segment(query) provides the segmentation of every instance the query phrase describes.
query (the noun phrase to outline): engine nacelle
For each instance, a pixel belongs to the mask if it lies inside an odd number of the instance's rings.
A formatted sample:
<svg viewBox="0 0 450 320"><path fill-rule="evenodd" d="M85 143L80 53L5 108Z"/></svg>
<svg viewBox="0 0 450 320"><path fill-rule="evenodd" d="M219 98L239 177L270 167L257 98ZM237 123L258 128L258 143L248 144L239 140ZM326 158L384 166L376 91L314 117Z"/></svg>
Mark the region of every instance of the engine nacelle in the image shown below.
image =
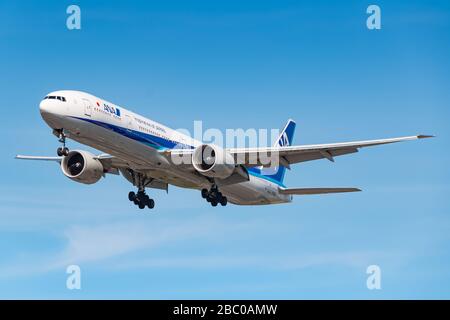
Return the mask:
<svg viewBox="0 0 450 320"><path fill-rule="evenodd" d="M78 150L73 150L75 151L70 151L68 155L63 157L61 163L61 168L65 176L77 182L87 184L91 184L95 183L100 180L103 175L104 171L103 166L100 161L94 158L94 155L86 151Z"/></svg>
<svg viewBox="0 0 450 320"><path fill-rule="evenodd" d="M235 168L235 162L233 156L220 147L213 145L209 145L205 144L197 147L194 151L192 157L192 163L195 169L202 174L208 177L224 179L230 176L234 172Z"/></svg>

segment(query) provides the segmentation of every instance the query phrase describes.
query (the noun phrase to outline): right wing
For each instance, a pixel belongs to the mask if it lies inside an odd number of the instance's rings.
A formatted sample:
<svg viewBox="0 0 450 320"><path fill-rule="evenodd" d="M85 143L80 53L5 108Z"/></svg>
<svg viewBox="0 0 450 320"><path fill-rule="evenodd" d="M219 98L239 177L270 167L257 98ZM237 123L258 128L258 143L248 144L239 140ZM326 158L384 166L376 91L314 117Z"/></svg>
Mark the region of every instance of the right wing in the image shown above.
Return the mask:
<svg viewBox="0 0 450 320"><path fill-rule="evenodd" d="M123 161L118 158L113 157L109 155L104 154L93 157L101 162L106 173L114 174L119 175L118 169L126 167L126 165ZM40 156L20 155L16 155L15 159L24 160L47 161L58 162L60 165L63 158L62 156Z"/></svg>
<svg viewBox="0 0 450 320"><path fill-rule="evenodd" d="M16 159L27 160L35 160L46 161L50 161L61 162L62 157L43 156L30 156L22 155L18 155L14 158Z"/></svg>
<svg viewBox="0 0 450 320"><path fill-rule="evenodd" d="M106 169L111 169L128 168L128 164L124 161L119 158L106 154L99 154L93 158L99 160ZM63 157L57 156L40 156L20 155L16 155L15 159L24 160L48 161L52 161L56 162L61 163Z"/></svg>
<svg viewBox="0 0 450 320"><path fill-rule="evenodd" d="M130 179L132 180L130 172L129 173L130 166L127 162L117 157L106 154L101 154L93 157L102 163L104 169L104 173L119 175L119 170L131 183ZM51 161L61 163L63 157L47 156L37 156L21 155L17 155L14 159L26 160L47 161ZM168 190L168 182L158 179L151 178L145 185L145 187L166 190ZM145 168L142 171L147 173Z"/></svg>

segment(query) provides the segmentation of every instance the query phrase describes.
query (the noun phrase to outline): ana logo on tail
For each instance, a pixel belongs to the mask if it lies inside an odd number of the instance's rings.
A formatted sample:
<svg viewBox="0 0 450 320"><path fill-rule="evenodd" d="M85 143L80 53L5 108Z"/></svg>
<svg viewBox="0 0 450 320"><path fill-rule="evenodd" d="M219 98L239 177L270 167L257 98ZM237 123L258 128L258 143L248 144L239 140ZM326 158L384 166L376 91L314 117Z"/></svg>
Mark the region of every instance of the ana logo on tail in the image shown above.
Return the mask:
<svg viewBox="0 0 450 320"><path fill-rule="evenodd" d="M279 146L283 147L285 146L289 146L289 140L286 132L283 132L283 133L279 140Z"/></svg>

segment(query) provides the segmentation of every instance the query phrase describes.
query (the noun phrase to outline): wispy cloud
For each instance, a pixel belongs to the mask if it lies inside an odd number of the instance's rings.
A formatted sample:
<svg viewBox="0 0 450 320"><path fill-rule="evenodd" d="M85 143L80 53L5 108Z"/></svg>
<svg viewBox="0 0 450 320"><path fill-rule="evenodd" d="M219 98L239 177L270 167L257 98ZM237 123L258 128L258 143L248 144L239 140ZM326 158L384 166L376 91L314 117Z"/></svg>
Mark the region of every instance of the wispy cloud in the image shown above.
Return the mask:
<svg viewBox="0 0 450 320"><path fill-rule="evenodd" d="M183 257L167 257L163 258L159 257L141 259L117 264L113 267L119 270L128 269L171 268L214 269L244 268L282 270L294 270L323 265L337 265L358 268L369 265L375 261L379 262L396 257L405 259L405 255L391 252L363 251L343 251L341 252L319 252L313 253L291 252L286 252L268 255L210 255Z"/></svg>
<svg viewBox="0 0 450 320"><path fill-rule="evenodd" d="M253 224L244 223L230 224L213 217L202 216L202 217L190 220L180 220L176 222L167 220L152 220L152 224L139 221L129 221L93 226L71 226L63 232L62 237L67 244L62 251L46 257L41 257L34 255L29 255L29 260L18 264L13 263L0 268L0 276L26 275L46 272L65 267L71 264L80 264L93 263L110 259L123 255L143 250L148 254L154 249L162 248L171 244L182 243L196 239L203 239L207 241L222 236L226 238L226 234L240 232L253 226Z"/></svg>
<svg viewBox="0 0 450 320"><path fill-rule="evenodd" d="M99 261L140 250L156 248L172 242L177 242L199 237L205 236L213 230L216 224L213 220L205 221L199 221L195 220L181 223L173 223L169 225L158 223L151 225L145 225L138 222L117 223L92 227L78 226L72 227L65 232L65 236L68 240L68 244L64 251L56 261L55 266L62 265L66 265L70 263L79 263Z"/></svg>
<svg viewBox="0 0 450 320"><path fill-rule="evenodd" d="M394 258L404 258L398 253L363 251L321 252L305 252L300 249L268 254L259 248L248 254L241 252L230 253L225 249L219 255L216 250L211 250L217 243L230 241L244 241L250 232L268 232L267 228L273 228L278 226L264 224L258 219L252 219L239 223L212 216L200 216L195 219L174 221L167 219L153 220L125 221L93 226L73 226L63 231L62 236L66 244L61 251L44 257L28 256L28 261L0 266L0 276L4 277L25 276L50 272L56 270L64 270L70 264L84 265L102 263L102 267L117 271L159 268L217 269L250 268L269 270L292 270L321 265L340 265L348 267L360 267L372 263L374 259L378 261ZM195 241L196 239L208 245L209 249L200 255L182 251L171 255L165 252L178 245L189 249L189 241ZM125 260L120 257L128 255Z"/></svg>

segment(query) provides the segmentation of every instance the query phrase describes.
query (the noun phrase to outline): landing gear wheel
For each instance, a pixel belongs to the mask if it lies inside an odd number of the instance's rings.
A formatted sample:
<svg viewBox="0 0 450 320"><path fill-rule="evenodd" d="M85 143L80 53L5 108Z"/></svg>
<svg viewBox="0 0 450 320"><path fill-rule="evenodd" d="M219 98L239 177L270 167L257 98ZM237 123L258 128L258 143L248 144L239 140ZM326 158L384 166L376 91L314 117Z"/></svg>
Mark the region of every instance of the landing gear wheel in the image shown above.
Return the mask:
<svg viewBox="0 0 450 320"><path fill-rule="evenodd" d="M61 147L57 148L57 155L60 156L68 156L69 154L69 149L66 147Z"/></svg>
<svg viewBox="0 0 450 320"><path fill-rule="evenodd" d="M131 190L128 194L128 199L136 205L141 209L144 209L146 206L150 209L154 208L155 204L155 201L148 196L145 192L145 188L139 188L139 189L136 193L132 191Z"/></svg>
<svg viewBox="0 0 450 320"><path fill-rule="evenodd" d="M135 192L131 191L130 191L128 195L128 197L129 201L135 202L133 201L136 199L136 195Z"/></svg>
<svg viewBox="0 0 450 320"><path fill-rule="evenodd" d="M66 146L66 137L64 133L64 131L61 127L61 129L54 129L53 133L57 135L59 139L58 140L62 145L61 147L57 148L57 155L61 157L62 156L68 156L69 154L69 150Z"/></svg>
<svg viewBox="0 0 450 320"><path fill-rule="evenodd" d="M142 191L138 191L136 196L137 200L141 203L144 203L144 206L148 198L146 194Z"/></svg>
<svg viewBox="0 0 450 320"><path fill-rule="evenodd" d="M216 185L213 185L210 190L204 189L201 190L201 196L214 207L216 207L220 202L221 206L226 206L228 202L226 197L221 193Z"/></svg>

